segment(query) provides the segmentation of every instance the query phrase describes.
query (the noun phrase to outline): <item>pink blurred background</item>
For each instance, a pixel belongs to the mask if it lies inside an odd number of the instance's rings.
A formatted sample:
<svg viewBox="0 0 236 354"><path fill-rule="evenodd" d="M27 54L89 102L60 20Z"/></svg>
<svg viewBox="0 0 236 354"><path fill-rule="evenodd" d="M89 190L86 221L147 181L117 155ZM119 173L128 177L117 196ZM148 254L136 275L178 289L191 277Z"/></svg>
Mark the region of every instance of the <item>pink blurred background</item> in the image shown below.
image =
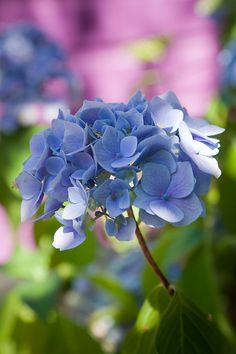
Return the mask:
<svg viewBox="0 0 236 354"><path fill-rule="evenodd" d="M0 27L4 28L10 24L27 21L33 23L55 40L67 51L70 65L76 76L82 78L83 92L83 97L92 98L99 96L105 100L126 100L137 88L141 88L149 97L167 90L175 91L183 103L193 115L198 116L204 114L218 84L217 66L218 36L216 25L208 18L200 17L195 10L196 0L190 0L85 0L23 0L0 0ZM160 37L168 37L169 44L163 57L144 61L137 57L130 47L141 40ZM150 74L152 79L150 84Z"/></svg>

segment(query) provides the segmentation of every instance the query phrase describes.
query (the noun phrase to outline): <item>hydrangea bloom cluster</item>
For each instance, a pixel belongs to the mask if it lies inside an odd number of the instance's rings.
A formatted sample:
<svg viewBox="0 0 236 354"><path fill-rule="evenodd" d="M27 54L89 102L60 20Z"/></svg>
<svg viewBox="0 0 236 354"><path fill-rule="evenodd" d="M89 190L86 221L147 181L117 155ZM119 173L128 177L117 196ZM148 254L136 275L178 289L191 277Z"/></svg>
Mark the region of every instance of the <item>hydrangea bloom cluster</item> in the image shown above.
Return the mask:
<svg viewBox="0 0 236 354"><path fill-rule="evenodd" d="M222 128L209 124L205 121L191 118L172 91L149 101L138 91L127 103L106 103L99 99L92 101L85 101L77 113L73 115L60 111L58 117L52 121L51 127L33 136L30 143L31 155L24 165L23 172L15 179L22 196L22 220L31 219L45 200L44 211L38 218L46 219L54 215L62 225L55 234L53 245L61 250L69 249L82 243L86 237L84 230L87 216L106 217L105 226L107 234L121 240L132 240L136 226L128 211L132 206L138 208L141 221L153 228L160 228L167 224L178 226L190 224L205 212L201 198L208 190L211 176L218 178L221 173L215 157L219 150L219 140L212 136L223 132Z"/></svg>
<svg viewBox="0 0 236 354"><path fill-rule="evenodd" d="M76 85L71 73L65 63L65 55L59 46L47 38L43 33L33 26L28 24L24 24L10 27L6 30L0 33L0 130L7 132L15 129L19 123L18 116L23 104L39 102L62 102L69 101L69 97L73 96L75 91Z"/></svg>

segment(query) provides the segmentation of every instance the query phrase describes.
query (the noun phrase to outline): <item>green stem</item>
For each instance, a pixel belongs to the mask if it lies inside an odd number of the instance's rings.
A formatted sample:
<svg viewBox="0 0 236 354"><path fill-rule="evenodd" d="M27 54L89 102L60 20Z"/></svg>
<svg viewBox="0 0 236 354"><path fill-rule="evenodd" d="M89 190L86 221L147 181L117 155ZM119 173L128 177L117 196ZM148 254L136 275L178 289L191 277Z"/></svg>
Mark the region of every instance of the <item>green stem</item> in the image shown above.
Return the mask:
<svg viewBox="0 0 236 354"><path fill-rule="evenodd" d="M173 287L163 273L152 256L150 252L143 236L139 227L139 225L135 218L133 211L134 210L130 207L128 211L128 213L129 217L133 218L135 222L136 226L136 230L135 232L140 246L145 257L155 273L170 295L173 296L174 292L174 288Z"/></svg>

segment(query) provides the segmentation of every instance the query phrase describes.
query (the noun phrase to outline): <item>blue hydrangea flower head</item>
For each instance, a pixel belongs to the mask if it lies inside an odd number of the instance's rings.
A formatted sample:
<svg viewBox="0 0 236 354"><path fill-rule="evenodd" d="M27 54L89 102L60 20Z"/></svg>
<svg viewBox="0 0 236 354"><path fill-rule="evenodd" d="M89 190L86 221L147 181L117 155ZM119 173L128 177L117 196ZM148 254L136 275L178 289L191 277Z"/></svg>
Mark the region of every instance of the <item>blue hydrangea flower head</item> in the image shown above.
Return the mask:
<svg viewBox="0 0 236 354"><path fill-rule="evenodd" d="M211 177L220 177L220 170L215 156L219 153L220 143L214 136L221 133L224 129L208 124L205 120L192 118L173 92L168 92L149 101L139 91L126 103L106 103L99 99L92 101L86 101L74 116L60 111L57 118L53 120L50 128L33 136L30 143L31 155L23 166L23 170L16 179L22 198L22 220L32 218L43 201L45 201L43 213L35 218L46 219L54 215L62 225L55 234L53 245L60 250L70 249L82 243L85 239L85 226L89 218L95 220L101 217L105 218L105 229L108 236L113 236L122 241L132 240L136 232L137 222L133 217L132 207L138 208L140 220L150 227L160 228L167 224L171 224L176 227L190 224L204 214L204 206L200 196L207 194Z"/></svg>

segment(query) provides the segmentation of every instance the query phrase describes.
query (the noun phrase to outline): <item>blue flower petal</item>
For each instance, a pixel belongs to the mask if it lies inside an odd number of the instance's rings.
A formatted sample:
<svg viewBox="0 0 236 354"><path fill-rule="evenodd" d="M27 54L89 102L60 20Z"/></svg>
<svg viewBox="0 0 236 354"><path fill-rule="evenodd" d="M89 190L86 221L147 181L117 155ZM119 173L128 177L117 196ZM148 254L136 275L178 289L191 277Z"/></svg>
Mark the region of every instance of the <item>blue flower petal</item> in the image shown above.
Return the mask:
<svg viewBox="0 0 236 354"><path fill-rule="evenodd" d="M115 236L118 240L123 241L129 241L133 239L135 235L136 226L135 221L131 218L125 218L126 222L126 225L122 224L119 224L118 230Z"/></svg>
<svg viewBox="0 0 236 354"><path fill-rule="evenodd" d="M183 119L183 112L179 109L175 109L169 104L164 100L159 97L155 97L151 100L150 105L150 109L152 118L155 124L156 125L161 128L166 129L172 133L176 131L178 128L180 124Z"/></svg>
<svg viewBox="0 0 236 354"><path fill-rule="evenodd" d="M126 136L121 140L120 147L120 152L122 156L126 157L130 157L135 154L137 147L138 140L137 139L135 136Z"/></svg>
<svg viewBox="0 0 236 354"><path fill-rule="evenodd" d="M194 188L195 182L195 181L191 165L190 163L186 161L187 162L178 162L177 167L177 171L172 176L170 183L166 192L167 195L171 197L178 198L184 198L191 194Z"/></svg>
<svg viewBox="0 0 236 354"><path fill-rule="evenodd" d="M56 156L54 156L47 158L47 160L45 162L45 166L49 174L53 175L57 175L62 170L65 165L65 161L60 157Z"/></svg>
<svg viewBox="0 0 236 354"><path fill-rule="evenodd" d="M64 122L64 125L65 129L63 142L61 147L65 154L70 154L75 153L81 150L85 145L85 133L83 129L78 125L74 123L68 122Z"/></svg>
<svg viewBox="0 0 236 354"><path fill-rule="evenodd" d="M140 219L147 225L154 228L162 228L166 223L166 221L158 217L158 216L147 213L145 210L141 209L140 208L139 216L140 214Z"/></svg>
<svg viewBox="0 0 236 354"><path fill-rule="evenodd" d="M42 132L35 135L31 138L30 144L30 148L32 155L38 156L38 157L42 155L44 151L46 145L45 142L44 132Z"/></svg>
<svg viewBox="0 0 236 354"><path fill-rule="evenodd" d="M173 156L169 151L165 150L159 150L149 157L147 159L148 162L155 162L155 163L164 165L169 168L170 173L174 173L176 170L176 162Z"/></svg>
<svg viewBox="0 0 236 354"><path fill-rule="evenodd" d="M184 218L184 214L183 211L170 201L160 200L156 200L151 202L150 203L150 207L154 214L166 221L171 223L175 223L180 221Z"/></svg>
<svg viewBox="0 0 236 354"><path fill-rule="evenodd" d="M104 206L105 206L106 200L107 198L110 194L110 186L111 180L106 180L106 181L95 189L93 193L93 198L99 203Z"/></svg>
<svg viewBox="0 0 236 354"><path fill-rule="evenodd" d="M118 158L111 163L112 168L118 168L127 167L132 164L139 158L140 154L141 153L137 153L131 157L124 157Z"/></svg>
<svg viewBox="0 0 236 354"><path fill-rule="evenodd" d="M129 208L130 206L130 198L128 190L124 190L122 195L119 199L118 204L120 209L124 209L125 210Z"/></svg>
<svg viewBox="0 0 236 354"><path fill-rule="evenodd" d="M79 245L84 241L86 237L82 230L81 231L80 233L76 233L75 231L65 232L63 227L60 227L56 232L54 236L53 246L61 251L68 250L78 246Z"/></svg>
<svg viewBox="0 0 236 354"><path fill-rule="evenodd" d="M69 201L73 203L80 203L82 201L86 202L87 198L86 192L81 184L80 187L69 187L68 190Z"/></svg>
<svg viewBox="0 0 236 354"><path fill-rule="evenodd" d="M64 208L63 213L62 215L63 219L68 220L76 219L76 218L80 217L85 214L86 208L86 204L83 202L79 202L81 203L72 204L70 203Z"/></svg>
<svg viewBox="0 0 236 354"><path fill-rule="evenodd" d="M108 126L106 129L102 138L102 144L105 150L109 151L109 153L114 155L120 152L120 140L117 134L117 132L115 128L111 127Z"/></svg>
<svg viewBox="0 0 236 354"><path fill-rule="evenodd" d="M42 187L42 185L41 181L40 181L29 173L25 171L24 171L20 173L20 174L16 179L16 183L19 189L23 199L28 200L29 200L35 197L39 194Z"/></svg>
<svg viewBox="0 0 236 354"><path fill-rule="evenodd" d="M114 155L110 152L105 149L104 148L102 141L100 140L94 145L94 149L96 156L97 161L103 169L109 172L114 172L114 170L111 165L114 160Z"/></svg>
<svg viewBox="0 0 236 354"><path fill-rule="evenodd" d="M118 229L118 227L116 223L112 220L111 219L107 219L105 223L105 230L108 236L113 236L117 233Z"/></svg>
<svg viewBox="0 0 236 354"><path fill-rule="evenodd" d="M111 195L109 195L106 200L106 205L105 203L106 208L108 211L110 216L114 218L122 214L123 212L119 206L119 199L113 199Z"/></svg>
<svg viewBox="0 0 236 354"><path fill-rule="evenodd" d="M182 199L173 199L170 201L184 213L184 217L181 221L174 224L176 226L182 226L187 225L195 221L198 217L202 215L203 211L203 209L202 205L200 201L197 197L195 193L192 193L191 195L186 198Z"/></svg>
<svg viewBox="0 0 236 354"><path fill-rule="evenodd" d="M167 167L163 165L159 164L151 163L147 163L144 167L143 171L143 175L141 181L141 185L145 193L146 192L147 193L151 196L161 196L165 193L170 182L170 173Z"/></svg>

